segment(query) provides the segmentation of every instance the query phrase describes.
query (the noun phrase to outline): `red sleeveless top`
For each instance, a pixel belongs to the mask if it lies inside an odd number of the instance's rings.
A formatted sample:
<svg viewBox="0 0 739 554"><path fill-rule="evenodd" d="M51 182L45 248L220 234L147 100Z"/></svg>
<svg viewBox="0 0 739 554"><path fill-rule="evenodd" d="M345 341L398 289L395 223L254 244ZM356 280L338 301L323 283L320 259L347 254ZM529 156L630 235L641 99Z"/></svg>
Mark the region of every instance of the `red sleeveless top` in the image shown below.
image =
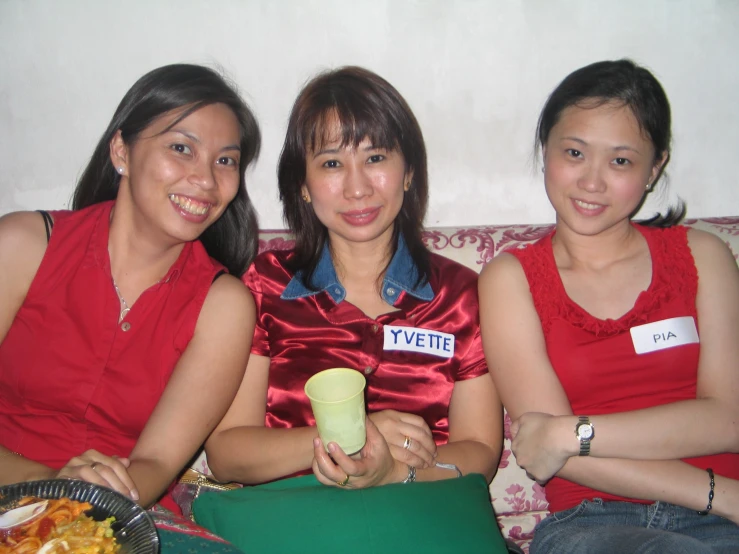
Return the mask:
<svg viewBox="0 0 739 554"><path fill-rule="evenodd" d="M210 258L200 242L187 243L165 277L142 294L122 323L118 323L120 304L112 283L108 250L109 220L113 202L105 202L82 210L53 212L54 226L47 249L25 299L0 347L0 444L28 458L59 469L72 457L93 448L107 455L128 456L162 394L175 365L191 339L203 303L214 277L224 268Z"/></svg>
<svg viewBox="0 0 739 554"><path fill-rule="evenodd" d="M698 275L687 240L687 228L680 226L664 229L634 225L646 238L652 261L652 279L648 288L639 295L632 309L620 318L603 320L595 318L568 297L558 271L552 251L552 234L527 247L508 251L517 257L525 273L544 334L549 358L576 415L596 415L631 411L695 398L700 345L696 343L667 348L643 354L636 354L629 330L635 326L683 316L693 317L698 327L696 304ZM645 502L611 495L555 477L545 486L551 512L569 509L585 499L599 498L610 500ZM718 474L739 480L739 454L722 454L683 460L702 469L710 467Z"/></svg>

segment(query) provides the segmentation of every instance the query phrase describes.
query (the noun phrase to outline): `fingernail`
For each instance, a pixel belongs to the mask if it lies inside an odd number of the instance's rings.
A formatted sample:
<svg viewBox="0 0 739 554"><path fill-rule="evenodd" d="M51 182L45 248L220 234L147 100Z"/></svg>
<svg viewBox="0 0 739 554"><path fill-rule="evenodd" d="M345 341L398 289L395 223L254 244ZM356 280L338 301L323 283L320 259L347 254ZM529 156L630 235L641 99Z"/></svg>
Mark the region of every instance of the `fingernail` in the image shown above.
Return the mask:
<svg viewBox="0 0 739 554"><path fill-rule="evenodd" d="M131 497L134 501L138 501L139 499L139 495L137 491L136 490L132 490L134 491L131 491Z"/></svg>
<svg viewBox="0 0 739 554"><path fill-rule="evenodd" d="M321 441L320 438L315 438L314 437L313 442L314 447L318 447L321 445Z"/></svg>
<svg viewBox="0 0 739 554"><path fill-rule="evenodd" d="M333 453L337 451L337 445L334 443L329 443L328 448L329 452Z"/></svg>

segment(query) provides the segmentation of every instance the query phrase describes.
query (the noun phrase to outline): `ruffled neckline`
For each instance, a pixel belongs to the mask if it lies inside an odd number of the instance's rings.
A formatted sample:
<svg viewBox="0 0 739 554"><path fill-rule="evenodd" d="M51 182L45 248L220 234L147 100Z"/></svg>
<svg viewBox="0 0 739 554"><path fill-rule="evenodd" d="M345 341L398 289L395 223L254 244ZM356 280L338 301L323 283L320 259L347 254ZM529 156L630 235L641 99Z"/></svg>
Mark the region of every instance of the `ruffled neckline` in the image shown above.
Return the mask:
<svg viewBox="0 0 739 554"><path fill-rule="evenodd" d="M652 262L652 277L649 286L639 294L632 308L618 319L600 319L592 315L568 296L555 262L552 241L556 230L543 238L537 245L536 252L526 270L537 310L540 315L545 332L549 329L552 320L556 317L564 318L571 324L597 336L609 336L618 334L650 321L650 316L656 311L678 291L687 294L693 282L693 295L697 287L697 279L687 277L697 274L693 260L688 248L671 249L668 254L669 241L664 233L672 229L683 234L683 245L687 242L685 227L676 227L669 229L650 228L632 224L645 237Z"/></svg>

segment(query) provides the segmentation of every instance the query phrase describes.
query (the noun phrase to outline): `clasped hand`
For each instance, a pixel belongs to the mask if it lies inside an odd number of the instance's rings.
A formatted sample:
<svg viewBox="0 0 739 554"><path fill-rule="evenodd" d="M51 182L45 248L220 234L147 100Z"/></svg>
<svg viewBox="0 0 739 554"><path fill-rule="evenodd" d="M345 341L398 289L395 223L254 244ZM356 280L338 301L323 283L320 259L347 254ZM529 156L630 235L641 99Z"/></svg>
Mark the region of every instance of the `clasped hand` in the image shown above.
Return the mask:
<svg viewBox="0 0 739 554"><path fill-rule="evenodd" d="M408 464L418 468L426 468L433 465L436 454L436 446L429 428L421 417L392 410L385 410L368 416L366 422L366 443L359 453L350 457L334 442L328 444L328 454L320 438L314 439L314 457L312 468L318 480L325 485L362 488L402 481L408 474Z"/></svg>
<svg viewBox="0 0 739 554"><path fill-rule="evenodd" d="M573 453L572 448L576 442L574 435L574 423L568 435L566 431L572 417L562 416L554 416L549 414L533 412L527 412L511 423L510 430L512 442L511 449L516 459L517 464L526 471L528 476L543 485L559 472ZM566 435L570 437L572 445L565 442Z"/></svg>
<svg viewBox="0 0 739 554"><path fill-rule="evenodd" d="M369 418L378 428L388 445L393 458L405 464L421 469L432 467L435 463L437 448L431 431L428 425L422 417L418 415L390 410L385 410L369 414Z"/></svg>
<svg viewBox="0 0 739 554"><path fill-rule="evenodd" d="M139 494L134 483L127 470L131 462L126 458L115 456L106 456L95 450L89 450L84 453L69 460L56 474L55 478L77 479L111 488L135 501L139 501Z"/></svg>

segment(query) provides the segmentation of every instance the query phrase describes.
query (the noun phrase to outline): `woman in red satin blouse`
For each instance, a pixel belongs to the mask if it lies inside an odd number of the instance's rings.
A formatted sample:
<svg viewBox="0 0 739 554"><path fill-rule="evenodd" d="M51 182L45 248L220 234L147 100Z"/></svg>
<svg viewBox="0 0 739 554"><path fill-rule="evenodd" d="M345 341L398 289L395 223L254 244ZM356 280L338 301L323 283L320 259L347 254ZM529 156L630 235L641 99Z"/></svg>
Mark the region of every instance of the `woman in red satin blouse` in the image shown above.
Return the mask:
<svg viewBox="0 0 739 554"><path fill-rule="evenodd" d="M484 358L479 329L475 272L426 250L421 235L428 194L426 152L419 124L399 92L378 75L359 67L346 67L317 76L303 88L293 107L277 172L285 219L297 239L293 251L262 253L243 278L256 300L257 324L246 374L234 403L205 446L211 470L219 480L255 484L311 471L324 485L360 488L412 480L437 480L475 472L493 479L502 446L502 410ZM367 380L367 443L358 456L349 457L334 443L327 444L329 455L320 441L304 386L309 377L323 369L346 366L362 372Z"/></svg>
<svg viewBox="0 0 739 554"><path fill-rule="evenodd" d="M239 96L215 71L198 65L178 64L158 68L141 77L123 98L77 186L71 211L11 213L0 219L0 485L47 478L72 478L108 486L148 507L159 499L226 411L241 380L246 363L255 314L253 301L238 278L252 261L257 248L256 218L245 189L244 172L259 151L260 135L255 118Z"/></svg>

